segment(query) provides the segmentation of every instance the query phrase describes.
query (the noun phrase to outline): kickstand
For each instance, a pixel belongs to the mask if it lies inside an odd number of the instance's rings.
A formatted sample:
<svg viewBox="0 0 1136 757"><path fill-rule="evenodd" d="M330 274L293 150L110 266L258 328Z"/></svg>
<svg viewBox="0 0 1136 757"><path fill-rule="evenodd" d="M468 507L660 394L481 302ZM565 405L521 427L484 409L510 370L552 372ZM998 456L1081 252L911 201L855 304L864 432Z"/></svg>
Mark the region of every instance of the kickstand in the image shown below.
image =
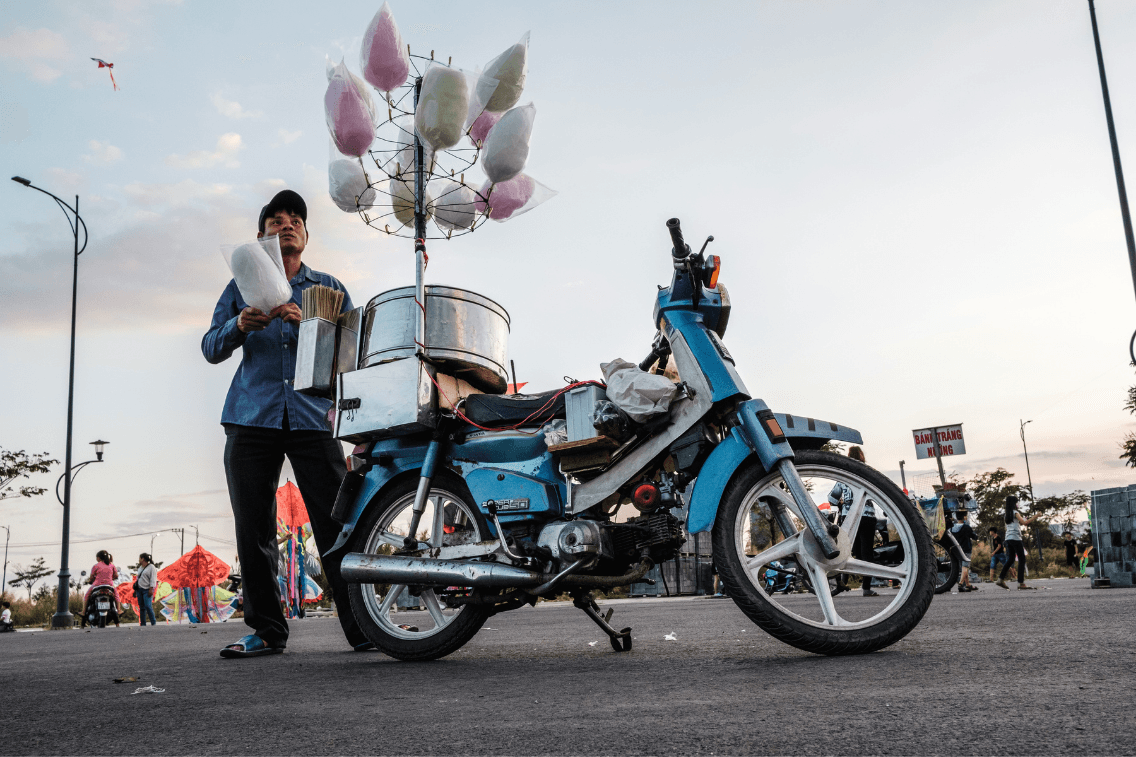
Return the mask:
<svg viewBox="0 0 1136 757"><path fill-rule="evenodd" d="M606 614L602 615L592 595L589 593L574 597L573 602L574 606L580 609L600 627L609 637L610 642L615 652L631 651L632 645L631 628L627 627L617 632L609 623L614 609L609 608Z"/></svg>

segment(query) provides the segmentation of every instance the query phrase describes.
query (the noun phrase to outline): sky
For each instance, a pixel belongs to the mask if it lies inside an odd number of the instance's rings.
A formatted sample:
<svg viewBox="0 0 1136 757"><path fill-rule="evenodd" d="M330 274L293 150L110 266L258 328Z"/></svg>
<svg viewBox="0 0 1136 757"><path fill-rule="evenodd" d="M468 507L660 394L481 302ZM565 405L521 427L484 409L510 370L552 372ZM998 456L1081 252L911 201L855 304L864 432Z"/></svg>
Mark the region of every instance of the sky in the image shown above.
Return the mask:
<svg viewBox="0 0 1136 757"><path fill-rule="evenodd" d="M650 349L654 287L670 280L666 218L680 217L689 242L713 233L734 307L726 342L751 392L777 410L829 420L861 430L868 462L899 481L899 461L922 483L935 469L934 460L916 461L912 429L962 423L967 451L945 465L963 478L1002 466L1026 483L1019 423L1025 419L1032 480L1038 496L1126 485L1136 479L1118 458L1120 442L1136 425L1123 406L1134 375L1127 355L1134 303L1087 7L1079 0L846 1L804 0L692 3L394 2L392 10L410 50L476 69L531 31L528 78L521 103L535 102L537 114L527 172L559 194L527 214L430 247L429 281L471 289L502 303L512 318L509 352L520 380L540 391L600 375L599 364L618 357L639 361ZM11 5L0 20L0 168L79 204L91 238L79 264L74 461L92 459L88 440L109 440L104 463L86 467L74 483L71 531L73 572L88 568L101 547L126 565L145 549L167 563L181 552L174 527L231 562L234 529L224 481L220 411L238 360L206 364L199 345L229 273L218 247L253 238L260 206L285 186L307 198L311 239L303 261L343 280L357 303L414 280L410 241L379 234L328 198L328 137L323 110L326 56L358 72L361 36L381 3L49 1ZM72 258L70 228L50 198L7 180L0 188L0 447L64 457ZM1136 46L1136 4L1099 0L1097 10L1122 157L1136 155ZM10 564L59 566L62 507L50 495L0 501L0 524L11 527ZM113 61L118 92L90 57ZM54 487L60 465L27 483Z"/></svg>

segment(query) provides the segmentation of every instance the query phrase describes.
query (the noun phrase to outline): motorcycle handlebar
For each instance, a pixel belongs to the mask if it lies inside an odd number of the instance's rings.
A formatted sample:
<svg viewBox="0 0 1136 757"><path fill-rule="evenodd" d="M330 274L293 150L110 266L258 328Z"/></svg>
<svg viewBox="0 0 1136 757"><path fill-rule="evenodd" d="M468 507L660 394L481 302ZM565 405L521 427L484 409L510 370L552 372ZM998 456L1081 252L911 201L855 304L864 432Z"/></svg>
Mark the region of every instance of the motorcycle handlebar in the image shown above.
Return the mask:
<svg viewBox="0 0 1136 757"><path fill-rule="evenodd" d="M671 218L665 223L669 231L674 247L672 254L674 258L680 260L685 258L689 255L690 251L684 241L678 218Z"/></svg>

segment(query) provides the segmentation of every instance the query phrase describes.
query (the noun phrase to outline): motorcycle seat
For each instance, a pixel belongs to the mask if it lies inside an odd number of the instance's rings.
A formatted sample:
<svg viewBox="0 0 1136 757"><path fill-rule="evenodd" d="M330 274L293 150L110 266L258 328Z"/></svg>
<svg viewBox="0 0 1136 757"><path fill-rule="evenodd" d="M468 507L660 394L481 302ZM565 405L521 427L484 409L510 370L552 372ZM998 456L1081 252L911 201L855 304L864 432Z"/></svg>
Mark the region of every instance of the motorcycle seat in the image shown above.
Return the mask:
<svg viewBox="0 0 1136 757"><path fill-rule="evenodd" d="M504 395L474 394L466 398L462 410L466 418L477 425L492 428L497 428L516 425L524 422L524 425L540 425L554 418L565 418L565 393L556 394L563 390L552 390L538 394L520 394Z"/></svg>

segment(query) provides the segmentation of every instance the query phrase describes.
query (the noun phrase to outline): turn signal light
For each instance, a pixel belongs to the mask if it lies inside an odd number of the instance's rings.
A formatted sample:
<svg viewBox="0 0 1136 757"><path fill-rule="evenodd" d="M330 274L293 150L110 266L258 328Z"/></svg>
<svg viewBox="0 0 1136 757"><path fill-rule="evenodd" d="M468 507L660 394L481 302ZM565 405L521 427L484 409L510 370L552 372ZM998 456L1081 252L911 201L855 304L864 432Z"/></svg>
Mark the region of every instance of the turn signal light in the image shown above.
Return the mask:
<svg viewBox="0 0 1136 757"><path fill-rule="evenodd" d="M721 263L720 256L714 255L710 255L706 268L709 274L707 280L708 288L712 289L716 288L719 275L721 268Z"/></svg>
<svg viewBox="0 0 1136 757"><path fill-rule="evenodd" d="M659 489L653 484L642 484L636 488L633 494L633 500L635 504L641 507L649 507L654 505L658 502L660 494Z"/></svg>

